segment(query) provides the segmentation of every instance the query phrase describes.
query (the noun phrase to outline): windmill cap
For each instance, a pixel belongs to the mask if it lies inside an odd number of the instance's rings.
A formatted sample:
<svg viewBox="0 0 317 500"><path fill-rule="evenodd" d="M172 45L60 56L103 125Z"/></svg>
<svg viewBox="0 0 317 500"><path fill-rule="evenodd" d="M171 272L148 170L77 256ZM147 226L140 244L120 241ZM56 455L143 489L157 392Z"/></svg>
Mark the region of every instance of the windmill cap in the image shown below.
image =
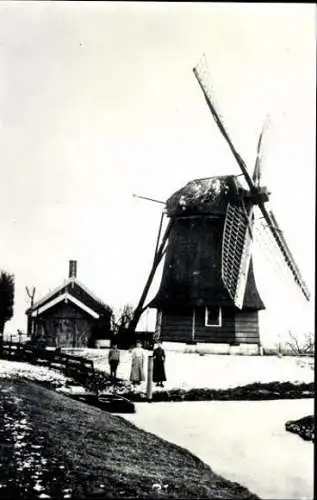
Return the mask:
<svg viewBox="0 0 317 500"><path fill-rule="evenodd" d="M173 194L166 202L167 216L177 215L212 214L220 215L225 214L228 201L234 202L243 186L239 182L237 176L218 176L201 179L196 179L189 182L182 188Z"/></svg>

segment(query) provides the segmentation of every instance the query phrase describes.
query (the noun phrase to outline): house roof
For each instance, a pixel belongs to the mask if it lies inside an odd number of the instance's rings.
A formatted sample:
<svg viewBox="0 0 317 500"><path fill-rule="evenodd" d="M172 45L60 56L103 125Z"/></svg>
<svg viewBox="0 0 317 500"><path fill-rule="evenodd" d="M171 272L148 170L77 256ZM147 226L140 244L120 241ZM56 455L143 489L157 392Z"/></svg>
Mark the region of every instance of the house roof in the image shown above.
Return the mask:
<svg viewBox="0 0 317 500"><path fill-rule="evenodd" d="M110 307L106 305L92 292L75 277L70 277L66 281L39 300L30 309L29 307L25 314L36 316L48 310L57 304L64 301L67 302L68 300L93 317L98 318L102 315L110 315L112 311Z"/></svg>
<svg viewBox="0 0 317 500"><path fill-rule="evenodd" d="M100 317L100 314L84 304L84 303L74 297L66 292L62 294L47 302L43 305L36 309L32 309L31 314L33 316L37 316L61 302L66 302L70 301L84 311L96 319Z"/></svg>

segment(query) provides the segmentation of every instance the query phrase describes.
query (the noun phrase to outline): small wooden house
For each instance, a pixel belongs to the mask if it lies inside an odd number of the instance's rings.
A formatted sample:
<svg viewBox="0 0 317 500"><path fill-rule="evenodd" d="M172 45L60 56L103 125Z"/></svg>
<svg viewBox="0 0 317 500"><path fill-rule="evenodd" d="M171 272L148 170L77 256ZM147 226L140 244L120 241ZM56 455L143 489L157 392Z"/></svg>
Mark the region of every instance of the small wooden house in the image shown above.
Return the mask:
<svg viewBox="0 0 317 500"><path fill-rule="evenodd" d="M62 284L37 302L30 308L26 312L28 319L28 333L32 341L43 344L48 347L94 347L97 340L110 338L111 318L112 312L111 308L106 305L81 283L77 278L77 261L69 261L69 278Z"/></svg>

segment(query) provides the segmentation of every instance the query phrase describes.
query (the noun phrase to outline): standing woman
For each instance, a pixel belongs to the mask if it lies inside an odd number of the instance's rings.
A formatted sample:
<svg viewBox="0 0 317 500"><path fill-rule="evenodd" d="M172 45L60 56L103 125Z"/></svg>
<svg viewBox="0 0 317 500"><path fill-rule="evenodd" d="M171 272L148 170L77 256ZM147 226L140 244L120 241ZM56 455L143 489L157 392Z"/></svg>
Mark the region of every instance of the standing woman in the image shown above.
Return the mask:
<svg viewBox="0 0 317 500"><path fill-rule="evenodd" d="M164 387L163 382L167 381L166 380L165 367L165 352L160 343L158 343L160 342L156 343L153 352L153 382L156 382L156 386Z"/></svg>
<svg viewBox="0 0 317 500"><path fill-rule="evenodd" d="M135 385L139 385L141 382L145 380L144 373L144 353L142 348L142 344L139 342L137 342L136 346L132 351L132 359L130 376L130 380L133 384L135 387Z"/></svg>

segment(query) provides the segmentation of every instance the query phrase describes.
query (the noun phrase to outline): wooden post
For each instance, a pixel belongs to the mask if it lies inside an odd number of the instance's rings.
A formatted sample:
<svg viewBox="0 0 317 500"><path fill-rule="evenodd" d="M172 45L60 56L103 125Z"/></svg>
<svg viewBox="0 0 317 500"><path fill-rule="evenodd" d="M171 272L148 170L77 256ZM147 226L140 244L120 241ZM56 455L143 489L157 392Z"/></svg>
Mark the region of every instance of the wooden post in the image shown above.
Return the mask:
<svg viewBox="0 0 317 500"><path fill-rule="evenodd" d="M196 318L196 312L195 308L193 308L192 321L192 342L196 341L195 340L195 334Z"/></svg>
<svg viewBox="0 0 317 500"><path fill-rule="evenodd" d="M155 251L155 255L157 255L158 247L159 247L159 243L161 238L161 234L163 222L164 216L164 211L162 211L160 222L158 234L156 244Z"/></svg>
<svg viewBox="0 0 317 500"><path fill-rule="evenodd" d="M62 359L63 359L65 367L65 373L67 377L69 374L69 359L66 353Z"/></svg>
<svg viewBox="0 0 317 500"><path fill-rule="evenodd" d="M162 318L162 311L160 310L157 311L156 322L155 331L153 339L153 341L156 341L160 339L161 337Z"/></svg>
<svg viewBox="0 0 317 500"><path fill-rule="evenodd" d="M152 388L153 368L153 356L151 353L148 357L148 361L147 380L147 387L146 392L147 396L147 400L149 403L152 399Z"/></svg>

